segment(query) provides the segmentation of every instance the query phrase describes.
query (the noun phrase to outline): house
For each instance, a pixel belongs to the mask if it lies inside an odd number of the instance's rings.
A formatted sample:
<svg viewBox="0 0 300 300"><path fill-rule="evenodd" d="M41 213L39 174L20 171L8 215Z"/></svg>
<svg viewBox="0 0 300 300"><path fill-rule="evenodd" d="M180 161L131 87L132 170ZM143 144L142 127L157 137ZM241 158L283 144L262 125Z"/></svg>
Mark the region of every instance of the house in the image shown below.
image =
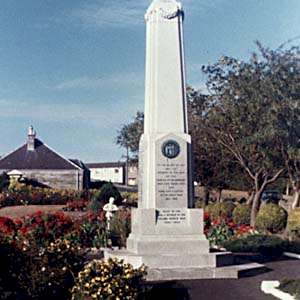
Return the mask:
<svg viewBox="0 0 300 300"><path fill-rule="evenodd" d="M89 171L82 162L65 158L40 140L36 138L36 133L31 125L28 131L27 142L23 145L0 159L0 174L4 172L8 173L13 171L13 174L18 173L21 177L39 182L43 185L53 188L81 190L88 187L89 181Z"/></svg>
<svg viewBox="0 0 300 300"><path fill-rule="evenodd" d="M113 183L121 184L125 184L125 172L126 164L123 162L108 162L106 163L86 163L86 166L89 168L91 176L91 180L92 182L101 181L110 181Z"/></svg>
<svg viewBox="0 0 300 300"><path fill-rule="evenodd" d="M127 168L125 162L108 162L104 163L87 163L86 165L89 169L91 173L91 182L104 181L109 181L113 183L118 184L125 185L128 179L128 185L134 186L137 185L137 178L138 170L136 165L132 164L128 164L128 174L126 177Z"/></svg>

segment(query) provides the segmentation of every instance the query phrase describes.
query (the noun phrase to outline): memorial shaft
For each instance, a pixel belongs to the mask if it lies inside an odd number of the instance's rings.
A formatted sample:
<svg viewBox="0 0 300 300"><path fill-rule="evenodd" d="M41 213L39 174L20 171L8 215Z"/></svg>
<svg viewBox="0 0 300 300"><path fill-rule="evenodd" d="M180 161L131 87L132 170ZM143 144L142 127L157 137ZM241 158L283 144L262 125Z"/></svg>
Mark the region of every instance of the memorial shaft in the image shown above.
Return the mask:
<svg viewBox="0 0 300 300"><path fill-rule="evenodd" d="M150 6L145 16L147 27L146 58L145 124L144 131L140 144L139 167L140 171L139 182L139 207L146 208L167 208L172 207L185 208L192 205L192 182L190 169L191 163L190 147L191 141L188 130L186 99L185 72L182 21L183 23L183 12L181 4L174 0L156 0Z"/></svg>

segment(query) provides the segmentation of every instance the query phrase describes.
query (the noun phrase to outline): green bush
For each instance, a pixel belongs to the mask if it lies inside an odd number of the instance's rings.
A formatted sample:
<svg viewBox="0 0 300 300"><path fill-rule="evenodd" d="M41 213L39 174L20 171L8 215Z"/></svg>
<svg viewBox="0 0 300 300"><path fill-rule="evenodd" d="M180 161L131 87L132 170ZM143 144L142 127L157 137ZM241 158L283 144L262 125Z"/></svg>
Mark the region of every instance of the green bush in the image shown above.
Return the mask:
<svg viewBox="0 0 300 300"><path fill-rule="evenodd" d="M111 220L110 227L110 232L113 245L114 246L122 247L126 247L126 241L129 234L131 230L131 213L130 209L126 208L120 210L116 212Z"/></svg>
<svg viewBox="0 0 300 300"><path fill-rule="evenodd" d="M272 233L278 233L284 230L286 226L287 222L287 212L281 207L275 204L270 203L263 206L260 210L256 218L255 225L255 227L259 230L264 231L268 231Z"/></svg>
<svg viewBox="0 0 300 300"><path fill-rule="evenodd" d="M285 251L288 252L290 252L300 254L300 241L289 241L291 242L287 242L286 245Z"/></svg>
<svg viewBox="0 0 300 300"><path fill-rule="evenodd" d="M97 299L95 300L114 299L130 299L132 300L137 299L142 290L142 285L144 277L146 274L146 268L143 266L135 270L130 264L125 263L121 260L114 259L110 259L107 261L94 260L87 264L83 270L79 274L75 285L72 290L72 300Z"/></svg>
<svg viewBox="0 0 300 300"><path fill-rule="evenodd" d="M276 236L266 235L249 235L247 236L238 238L234 237L223 243L224 248L229 251L233 252L242 253L247 253L251 252L258 253L268 256L280 256L285 249L286 242L280 238Z"/></svg>
<svg viewBox="0 0 300 300"><path fill-rule="evenodd" d="M205 208L205 212L209 213L211 219L214 220L220 218L218 217L232 218L232 214L235 207L235 204L232 202L227 201L229 202L216 203L207 205Z"/></svg>
<svg viewBox="0 0 300 300"><path fill-rule="evenodd" d="M115 201L114 203L119 206L120 205L122 204L122 197L117 188L110 182L105 184L102 187L98 197L98 201L102 204L100 205L103 206L110 200L108 199L112 197L116 200Z"/></svg>
<svg viewBox="0 0 300 300"><path fill-rule="evenodd" d="M208 232L207 237L210 243L210 246L220 246L227 240L231 237L232 237L234 233L232 228L231 228L226 224L225 220L221 220L219 223L212 226Z"/></svg>
<svg viewBox="0 0 300 300"><path fill-rule="evenodd" d="M280 282L280 284L279 289L294 296L297 299L299 299L300 295L300 279L285 279Z"/></svg>
<svg viewBox="0 0 300 300"><path fill-rule="evenodd" d="M251 208L249 205L243 204L237 204L237 205L234 209L232 215L234 223L235 223L238 225L248 225L250 224L251 216Z"/></svg>
<svg viewBox="0 0 300 300"><path fill-rule="evenodd" d="M0 275L0 299L15 300L25 300L29 299L33 300L48 299L71 299L70 290L73 286L75 281L74 276L82 269L84 262L84 254L78 246L72 244L68 241L64 240L57 240L45 247L41 247L32 240L26 240L15 243L8 243L4 241L0 241L0 258L1 262Z"/></svg>
<svg viewBox="0 0 300 300"><path fill-rule="evenodd" d="M2 173L1 175L0 173L0 192L5 191L9 186L9 177L6 173Z"/></svg>
<svg viewBox="0 0 300 300"><path fill-rule="evenodd" d="M294 236L300 236L300 210L298 207L297 209L291 210L289 213L288 217L287 226L288 232Z"/></svg>

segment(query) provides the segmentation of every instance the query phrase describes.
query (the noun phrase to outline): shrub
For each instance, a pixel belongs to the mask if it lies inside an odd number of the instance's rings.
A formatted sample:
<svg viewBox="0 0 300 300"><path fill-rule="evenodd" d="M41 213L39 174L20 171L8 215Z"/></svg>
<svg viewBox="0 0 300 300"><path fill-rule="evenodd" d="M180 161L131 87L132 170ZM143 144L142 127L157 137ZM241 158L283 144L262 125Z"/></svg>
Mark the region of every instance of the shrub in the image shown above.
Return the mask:
<svg viewBox="0 0 300 300"><path fill-rule="evenodd" d="M70 232L73 226L73 222L70 217L61 212L49 213L42 213L40 210L35 213L27 216L23 219L23 223L18 231L19 235L24 238L34 239L37 244L42 245L48 244L56 239L61 237Z"/></svg>
<svg viewBox="0 0 300 300"><path fill-rule="evenodd" d="M93 248L107 247L107 239L106 224L103 210L97 214L93 213L90 213L81 218L77 220L71 233L65 236L66 238L78 244L82 247L88 248L95 247Z"/></svg>
<svg viewBox="0 0 300 300"><path fill-rule="evenodd" d="M228 225L224 219L223 219L218 222L213 224L215 226L212 226L209 230L207 234L207 237L209 241L211 246L219 246L221 245L227 240L231 237L233 236L234 232L232 228Z"/></svg>
<svg viewBox="0 0 300 300"><path fill-rule="evenodd" d="M234 209L232 215L233 221L238 225L243 225L241 224L248 225L250 224L251 208L249 205L241 204L237 204L237 205Z"/></svg>
<svg viewBox="0 0 300 300"><path fill-rule="evenodd" d="M234 237L229 240L224 242L223 245L228 251L235 252L251 252L260 253L267 256L276 256L281 255L285 248L285 241L280 238L276 236L266 235L261 235L249 235L242 237L238 238Z"/></svg>
<svg viewBox="0 0 300 300"><path fill-rule="evenodd" d="M285 229L287 221L287 212L281 207L275 204L270 203L263 206L260 210L256 218L255 227L259 230L272 232L270 233L276 233L280 232Z"/></svg>
<svg viewBox="0 0 300 300"><path fill-rule="evenodd" d="M78 274L78 278L76 279L76 283L72 290L72 300L80 300L87 299L84 297L89 297L92 299L102 300L107 299L114 299L118 300L125 299L137 299L139 294L142 292L142 287L143 279L146 274L145 266L135 269L129 264L124 263L122 260L110 259L107 261L101 261L93 260Z"/></svg>
<svg viewBox="0 0 300 300"><path fill-rule="evenodd" d="M67 202L66 207L63 208L64 211L69 211L73 212L75 211L79 211L83 212L87 210L88 201L86 200L74 200L76 201L71 201Z"/></svg>
<svg viewBox="0 0 300 300"><path fill-rule="evenodd" d="M110 232L113 245L113 246L124 247L126 246L126 240L131 230L131 213L130 209L126 208L128 209L121 209L115 213L112 219L111 218L110 228Z"/></svg>
<svg viewBox="0 0 300 300"><path fill-rule="evenodd" d="M216 203L207 205L205 208L205 212L208 212L212 220L218 219L220 217L228 218L232 218L232 213L235 207L235 204L231 202L227 201L229 202Z"/></svg>
<svg viewBox="0 0 300 300"><path fill-rule="evenodd" d="M9 186L9 177L6 173L2 173L1 175L0 173L0 192L7 190L7 189Z"/></svg>
<svg viewBox="0 0 300 300"><path fill-rule="evenodd" d="M79 246L63 239L59 239L45 247L40 247L31 240L27 247L22 249L24 257L23 265L17 278L19 288L26 297L23 299L30 299L34 300L43 299L71 299L70 290L76 281L73 275L76 275L82 269L84 262L84 254Z"/></svg>
<svg viewBox="0 0 300 300"><path fill-rule="evenodd" d="M288 232L294 236L300 236L300 208L296 208L298 209L291 210L289 213L288 217L287 226Z"/></svg>
<svg viewBox="0 0 300 300"><path fill-rule="evenodd" d="M84 253L77 246L73 245L68 241L62 240L57 240L46 247L41 247L32 240L24 240L18 243L11 242L7 242L0 240L0 258L1 262L0 275L0 299L23 300L29 299L33 300L46 299L70 299L70 291L75 281L73 275L76 275L83 266L84 260Z"/></svg>
<svg viewBox="0 0 300 300"><path fill-rule="evenodd" d="M278 288L283 291L290 294L291 295L293 295L295 299L299 299L300 293L300 279L285 279L280 282L280 286Z"/></svg>
<svg viewBox="0 0 300 300"><path fill-rule="evenodd" d="M136 192L123 192L122 191L121 196L124 200L126 199L125 205L133 206L137 206L138 198L138 193Z"/></svg>
<svg viewBox="0 0 300 300"><path fill-rule="evenodd" d="M98 200L101 202L102 206L108 202L110 197L113 197L115 200L115 204L117 205L121 205L122 203L122 198L117 188L110 182L105 184L104 184L99 195L99 196Z"/></svg>
<svg viewBox="0 0 300 300"><path fill-rule="evenodd" d="M285 251L295 253L300 254L300 241L289 241L291 242L287 242L286 245Z"/></svg>

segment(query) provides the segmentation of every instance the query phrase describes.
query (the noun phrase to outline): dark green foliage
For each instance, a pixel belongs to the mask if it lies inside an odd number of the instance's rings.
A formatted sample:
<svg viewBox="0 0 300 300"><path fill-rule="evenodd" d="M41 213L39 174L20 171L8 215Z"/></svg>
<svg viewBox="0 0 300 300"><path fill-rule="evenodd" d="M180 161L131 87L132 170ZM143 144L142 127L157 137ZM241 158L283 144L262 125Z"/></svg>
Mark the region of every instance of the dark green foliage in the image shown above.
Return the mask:
<svg viewBox="0 0 300 300"><path fill-rule="evenodd" d="M129 234L131 230L131 212L130 208L123 208L125 209L121 209L115 213L111 221L110 228L110 236L112 241L112 245L115 246L122 247L126 247L126 241Z"/></svg>
<svg viewBox="0 0 300 300"><path fill-rule="evenodd" d="M5 190L9 187L9 177L6 173L2 173L0 176L0 192L4 191Z"/></svg>
<svg viewBox="0 0 300 300"><path fill-rule="evenodd" d="M243 204L237 204L237 205L234 209L232 214L233 220L235 224L240 225L244 224L245 225L249 225L250 223L251 208L249 205Z"/></svg>
<svg viewBox="0 0 300 300"><path fill-rule="evenodd" d="M114 203L117 205L121 205L122 203L122 198L120 193L116 187L110 182L109 182L105 184L104 184L99 194L98 201L100 201L102 206L108 202L110 197L112 197L116 200L115 201Z"/></svg>
<svg viewBox="0 0 300 300"><path fill-rule="evenodd" d="M234 233L233 229L226 224L225 220L221 220L221 221L211 227L207 235L207 237L210 243L210 246L220 246L226 241L232 237Z"/></svg>
<svg viewBox="0 0 300 300"><path fill-rule="evenodd" d="M229 240L224 242L223 245L226 249L226 250L237 253L259 253L263 255L270 256L280 256L285 249L285 245L286 245L285 241L280 238L276 236L268 235L248 235L248 236L237 238L233 238Z"/></svg>
<svg viewBox="0 0 300 300"><path fill-rule="evenodd" d="M292 242L287 242L286 245L285 251L288 252L299 254L300 254L300 241L290 241Z"/></svg>
<svg viewBox="0 0 300 300"><path fill-rule="evenodd" d="M280 284L279 289L294 296L298 300L300 299L300 279L283 279Z"/></svg>
<svg viewBox="0 0 300 300"><path fill-rule="evenodd" d="M232 218L232 214L234 209L235 209L235 204L229 201L227 202L226 202L210 204L205 207L205 211L209 213L211 219L214 220L220 218L218 217Z"/></svg>
<svg viewBox="0 0 300 300"><path fill-rule="evenodd" d="M287 226L288 231L291 235L300 237L300 208L299 208L292 210L289 212Z"/></svg>
<svg viewBox="0 0 300 300"><path fill-rule="evenodd" d="M67 241L59 240L48 246L40 247L32 241L27 241L28 247L24 242L23 246L9 244L4 242L0 242L0 257L1 261L0 276L0 298L10 300L29 300L52 299L70 299L70 290L74 284L74 276L83 266L84 258L79 249Z"/></svg>
<svg viewBox="0 0 300 300"><path fill-rule="evenodd" d="M144 115L142 112L138 111L134 119L131 123L122 126L122 127L118 132L118 134L116 140L116 144L130 151L133 157L133 159L136 159L138 151L140 138L143 132L144 126Z"/></svg>
<svg viewBox="0 0 300 300"><path fill-rule="evenodd" d="M281 207L275 204L270 203L263 206L260 210L256 218L256 220L255 225L258 230L271 232L272 233L278 233L284 230L286 226L287 222L287 212Z"/></svg>

